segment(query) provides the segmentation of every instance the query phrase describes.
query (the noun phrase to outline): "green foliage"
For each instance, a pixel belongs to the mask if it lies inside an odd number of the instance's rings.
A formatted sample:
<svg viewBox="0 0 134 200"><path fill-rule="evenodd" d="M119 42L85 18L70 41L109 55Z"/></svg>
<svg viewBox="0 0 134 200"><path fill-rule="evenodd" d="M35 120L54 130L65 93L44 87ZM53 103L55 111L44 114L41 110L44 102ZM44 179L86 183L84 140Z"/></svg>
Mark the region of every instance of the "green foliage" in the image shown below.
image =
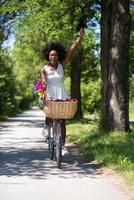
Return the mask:
<svg viewBox="0 0 134 200"><path fill-rule="evenodd" d="M25 109L29 108L34 97L33 94L33 88L34 84L39 78L39 67L40 69L39 63L41 63L32 48L31 48L24 43L22 44L21 45L16 43L12 53L13 66L14 66L13 68L16 79L16 84L17 88L16 97L18 101L18 105L20 109Z"/></svg>
<svg viewBox="0 0 134 200"><path fill-rule="evenodd" d="M134 118L134 102L130 102L129 109L129 116L130 122L132 120L133 122Z"/></svg>
<svg viewBox="0 0 134 200"><path fill-rule="evenodd" d="M99 111L100 107L100 81L99 79L95 81L89 81L88 83L84 83L84 81L81 85L81 89L82 105L84 113L88 112L91 113L96 112L94 111Z"/></svg>
<svg viewBox="0 0 134 200"><path fill-rule="evenodd" d="M2 50L0 52L0 115L8 115L6 116L13 115L17 110L15 96L16 90L14 76L12 70L11 65L9 65L9 60Z"/></svg>
<svg viewBox="0 0 134 200"><path fill-rule="evenodd" d="M99 132L97 129L97 125L96 127L97 120L93 121L90 114L89 118L82 121L72 121L68 123L67 128L68 136L68 140L71 142L78 143L79 151L81 153L85 156L88 160L93 161L97 164L101 164L101 166L109 167L109 168L113 169L123 176L128 184L134 186L134 170L133 172L134 166L134 147L133 149L134 143L134 130L130 133L117 132L113 133L105 132Z"/></svg>
<svg viewBox="0 0 134 200"><path fill-rule="evenodd" d="M91 80L93 81L98 80L98 79L100 76L99 58L99 44L97 39L96 41L96 35L95 31L91 30L87 30L84 37L82 45L83 51L83 58L81 68L82 74L82 78L81 76L83 82L88 83L90 79Z"/></svg>

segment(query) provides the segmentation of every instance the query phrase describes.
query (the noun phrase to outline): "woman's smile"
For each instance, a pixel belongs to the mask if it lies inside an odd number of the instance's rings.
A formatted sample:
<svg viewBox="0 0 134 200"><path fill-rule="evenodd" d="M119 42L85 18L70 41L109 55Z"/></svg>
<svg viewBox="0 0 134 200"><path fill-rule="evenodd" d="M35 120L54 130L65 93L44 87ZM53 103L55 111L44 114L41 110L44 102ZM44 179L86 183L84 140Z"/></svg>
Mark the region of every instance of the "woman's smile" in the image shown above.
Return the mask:
<svg viewBox="0 0 134 200"><path fill-rule="evenodd" d="M57 64L58 60L58 54L55 50L51 50L49 55L49 59L52 65L53 65Z"/></svg>

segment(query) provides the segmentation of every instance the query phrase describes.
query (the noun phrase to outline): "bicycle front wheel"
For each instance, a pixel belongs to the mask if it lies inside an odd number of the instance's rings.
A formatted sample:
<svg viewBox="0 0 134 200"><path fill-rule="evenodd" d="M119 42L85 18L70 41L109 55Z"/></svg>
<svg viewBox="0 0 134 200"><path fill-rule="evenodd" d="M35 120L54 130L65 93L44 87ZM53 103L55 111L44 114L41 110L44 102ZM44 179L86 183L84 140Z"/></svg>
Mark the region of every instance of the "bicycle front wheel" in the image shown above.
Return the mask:
<svg viewBox="0 0 134 200"><path fill-rule="evenodd" d="M56 148L56 157L57 167L60 168L61 168L62 156L62 144L61 129L61 124L59 123L57 123L55 136Z"/></svg>
<svg viewBox="0 0 134 200"><path fill-rule="evenodd" d="M52 160L54 156L54 152L55 144L53 137L54 139L54 134L51 124L49 124L49 130L48 128L49 135L48 142L49 156L51 160Z"/></svg>

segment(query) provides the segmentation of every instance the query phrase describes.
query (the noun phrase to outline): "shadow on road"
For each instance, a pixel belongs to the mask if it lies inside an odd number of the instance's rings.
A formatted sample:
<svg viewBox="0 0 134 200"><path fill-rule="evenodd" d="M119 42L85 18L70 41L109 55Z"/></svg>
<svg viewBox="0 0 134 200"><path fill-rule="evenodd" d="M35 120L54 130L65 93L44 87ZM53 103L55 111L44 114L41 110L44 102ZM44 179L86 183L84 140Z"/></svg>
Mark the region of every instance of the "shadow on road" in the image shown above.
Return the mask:
<svg viewBox="0 0 134 200"><path fill-rule="evenodd" d="M31 110L33 111L28 111L14 118L12 118L8 121L0 124L0 140L3 141L0 146L0 176L5 176L9 177L18 176L28 176L35 179L45 179L51 176L57 175L61 178L70 178L81 177L89 176L93 178L97 178L102 173L98 168L91 164L86 161L79 156L77 154L72 147L69 147L69 155L63 157L62 165L62 169L56 169L56 162L49 159L49 153L47 148L47 144L44 141L44 137L39 133L44 124L44 116L42 115L36 114L35 109ZM30 132L34 130L39 132L38 137ZM24 135L21 133L19 136L19 131L14 132L15 129L23 131ZM25 135L25 128L30 133Z"/></svg>
<svg viewBox="0 0 134 200"><path fill-rule="evenodd" d="M57 169L56 166L56 162L49 159L49 155L48 150L46 147L38 148L35 147L26 149L18 149L13 147L11 148L5 147L7 148L1 148L0 159L1 164L0 165L0 176L29 176L32 178L45 179L49 175L59 175L59 177L63 178L67 178L67 174L68 175L70 175L68 177L82 177L86 175L93 175L98 175L102 173L98 172L97 172L94 166L90 164L85 161L79 156L75 154L70 152L69 156L64 156L63 159L62 165L62 169ZM36 143L40 144L44 143L44 141L37 141Z"/></svg>

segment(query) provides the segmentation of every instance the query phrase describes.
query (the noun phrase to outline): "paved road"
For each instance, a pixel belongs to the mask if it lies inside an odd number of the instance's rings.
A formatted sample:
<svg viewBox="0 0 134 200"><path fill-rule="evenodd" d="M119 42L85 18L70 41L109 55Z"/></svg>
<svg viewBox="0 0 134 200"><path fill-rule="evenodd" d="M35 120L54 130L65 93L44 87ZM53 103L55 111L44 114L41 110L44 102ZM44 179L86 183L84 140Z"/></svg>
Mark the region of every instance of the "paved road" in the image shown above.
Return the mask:
<svg viewBox="0 0 134 200"><path fill-rule="evenodd" d="M14 118L11 118L8 122L4 122L0 123L0 200L44 200L42 199L51 200L95 200L128 200L133 199L124 190L122 191L121 187L113 182L99 170L93 168L91 164L87 162L80 158L72 148L70 148L70 152L68 156L64 156L63 165L62 169L57 169L54 161L50 161L48 158L48 153L47 146L41 133L44 121L44 114L40 109L39 111L36 107L31 110L27 111L20 115Z"/></svg>

